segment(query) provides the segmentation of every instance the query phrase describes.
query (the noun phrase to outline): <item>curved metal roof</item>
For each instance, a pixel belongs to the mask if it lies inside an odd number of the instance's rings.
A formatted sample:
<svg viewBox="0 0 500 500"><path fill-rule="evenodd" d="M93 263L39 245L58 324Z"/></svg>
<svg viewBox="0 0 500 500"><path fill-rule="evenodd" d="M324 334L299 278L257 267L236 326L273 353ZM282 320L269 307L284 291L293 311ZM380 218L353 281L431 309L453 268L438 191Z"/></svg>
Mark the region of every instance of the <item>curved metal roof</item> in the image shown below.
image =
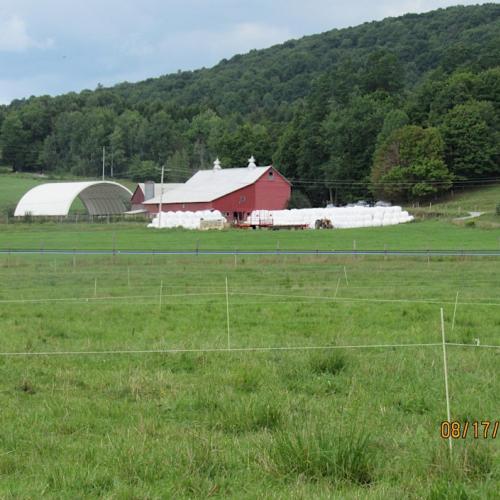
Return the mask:
<svg viewBox="0 0 500 500"><path fill-rule="evenodd" d="M17 205L14 215L19 216L31 215L36 216L67 216L71 206L75 199L79 197L90 215L105 215L122 213L126 211L132 195L130 190L118 183L107 181L90 181L88 182L67 182L42 184L31 189L23 196Z"/></svg>

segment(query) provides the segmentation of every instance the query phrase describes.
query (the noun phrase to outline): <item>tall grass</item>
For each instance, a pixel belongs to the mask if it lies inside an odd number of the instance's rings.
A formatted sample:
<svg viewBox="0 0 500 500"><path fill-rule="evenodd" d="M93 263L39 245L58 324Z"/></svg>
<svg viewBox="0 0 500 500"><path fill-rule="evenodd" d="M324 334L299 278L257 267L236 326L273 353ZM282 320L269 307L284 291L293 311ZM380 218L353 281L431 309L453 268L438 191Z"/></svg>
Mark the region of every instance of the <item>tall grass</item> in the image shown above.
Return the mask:
<svg viewBox="0 0 500 500"><path fill-rule="evenodd" d="M347 358L344 353L336 351L327 351L318 353L310 359L311 370L315 373L319 374L336 375L342 372L346 368L347 362Z"/></svg>
<svg viewBox="0 0 500 500"><path fill-rule="evenodd" d="M369 485L373 480L373 468L375 456L367 435L353 433L339 434L338 430L319 428L312 428L294 431L277 432L273 440L273 444L269 452L269 460L272 467L278 472L287 476L303 476L308 479L317 480L325 478L334 483L345 482L360 485Z"/></svg>

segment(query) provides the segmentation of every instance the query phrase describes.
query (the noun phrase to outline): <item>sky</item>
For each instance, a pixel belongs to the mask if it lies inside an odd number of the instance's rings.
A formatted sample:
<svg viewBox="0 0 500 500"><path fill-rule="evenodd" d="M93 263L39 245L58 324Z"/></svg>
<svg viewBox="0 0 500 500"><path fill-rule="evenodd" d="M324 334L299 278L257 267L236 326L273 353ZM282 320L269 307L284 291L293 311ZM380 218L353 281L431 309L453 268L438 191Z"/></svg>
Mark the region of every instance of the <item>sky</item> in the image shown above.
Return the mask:
<svg viewBox="0 0 500 500"><path fill-rule="evenodd" d="M71 91L96 88L98 84L108 86L125 81L133 82L178 71L212 66L222 59L254 49L265 48L292 38L360 24L367 21L377 20L410 12L417 13L455 5L458 0L185 0L0 0L0 104L32 95L55 95ZM467 5L487 2L461 0L460 4Z"/></svg>

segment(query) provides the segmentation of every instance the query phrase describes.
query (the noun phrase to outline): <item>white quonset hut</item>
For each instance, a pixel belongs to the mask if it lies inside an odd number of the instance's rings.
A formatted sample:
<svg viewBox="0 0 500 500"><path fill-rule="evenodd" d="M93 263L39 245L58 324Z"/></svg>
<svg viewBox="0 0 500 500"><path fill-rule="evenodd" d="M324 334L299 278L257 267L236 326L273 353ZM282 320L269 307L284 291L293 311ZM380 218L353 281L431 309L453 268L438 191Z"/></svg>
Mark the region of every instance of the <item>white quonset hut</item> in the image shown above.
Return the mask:
<svg viewBox="0 0 500 500"><path fill-rule="evenodd" d="M67 216L72 205L76 198L80 198L89 215L108 215L124 213L128 208L132 194L130 190L118 183L107 181L92 181L88 182L72 182L48 183L37 186L28 191L20 200L15 210L14 216Z"/></svg>

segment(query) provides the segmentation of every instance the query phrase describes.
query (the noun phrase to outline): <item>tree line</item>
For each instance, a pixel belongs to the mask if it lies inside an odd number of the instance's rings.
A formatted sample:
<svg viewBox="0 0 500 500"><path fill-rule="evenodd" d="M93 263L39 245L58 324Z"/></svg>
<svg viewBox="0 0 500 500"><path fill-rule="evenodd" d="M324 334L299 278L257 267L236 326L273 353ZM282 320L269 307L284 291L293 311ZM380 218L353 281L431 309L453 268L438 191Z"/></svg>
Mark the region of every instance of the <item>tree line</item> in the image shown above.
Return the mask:
<svg viewBox="0 0 500 500"><path fill-rule="evenodd" d="M106 172L136 180L158 179L159 165L166 165L169 182L183 181L199 168L209 168L217 155L225 167L244 166L250 153L262 164L274 163L294 184L297 205L320 204L330 200L339 203L370 197L399 201L427 199L459 185L500 177L500 66L500 5L489 4L481 6L448 8L421 15L409 15L309 37L223 61L213 68L174 74L134 84L125 84L54 97L44 96L15 101L0 108L0 162L16 171L33 171L89 177L99 176L102 166L102 149L106 150Z"/></svg>

